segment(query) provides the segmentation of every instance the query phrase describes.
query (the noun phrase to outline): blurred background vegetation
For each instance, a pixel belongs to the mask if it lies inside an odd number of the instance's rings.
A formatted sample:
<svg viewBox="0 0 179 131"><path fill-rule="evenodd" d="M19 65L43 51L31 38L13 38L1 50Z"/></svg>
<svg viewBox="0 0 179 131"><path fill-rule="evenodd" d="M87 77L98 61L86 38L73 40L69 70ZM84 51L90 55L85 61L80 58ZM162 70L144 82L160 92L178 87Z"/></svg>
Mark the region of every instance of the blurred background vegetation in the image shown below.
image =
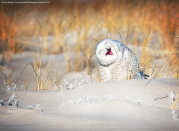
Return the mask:
<svg viewBox="0 0 179 131"><path fill-rule="evenodd" d="M132 49L139 59L141 70L158 78L162 77L171 77L178 78L178 46L179 8L179 4L177 0L148 0L91 0L87 1L79 0L77 1L66 0L62 1L51 1L47 4L0 4L0 48L7 63L13 59L13 55L19 53L30 51L31 52L38 52L38 50L42 50L43 55L51 55L56 48L57 50L55 54L59 54L65 52L66 71L68 72L85 70L90 75L90 68L92 68L91 59L94 54L94 49L97 43L102 40L108 38L117 40L122 42L130 48ZM65 33L72 21L74 21L66 34ZM64 34L66 35L60 43L60 41ZM153 74L153 70L155 70L155 74ZM96 75L100 75L97 72Z"/></svg>

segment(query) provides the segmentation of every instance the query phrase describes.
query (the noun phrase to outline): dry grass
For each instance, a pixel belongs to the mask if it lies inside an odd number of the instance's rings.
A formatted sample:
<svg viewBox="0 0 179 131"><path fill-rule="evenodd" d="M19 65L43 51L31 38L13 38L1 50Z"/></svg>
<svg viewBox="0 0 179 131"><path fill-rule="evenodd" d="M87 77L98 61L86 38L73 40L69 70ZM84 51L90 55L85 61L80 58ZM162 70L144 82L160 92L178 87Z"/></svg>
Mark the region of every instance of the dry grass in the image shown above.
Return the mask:
<svg viewBox="0 0 179 131"><path fill-rule="evenodd" d="M50 59L49 63L45 68L45 74L41 72L41 62L43 54L51 54L53 59L53 54L60 54L65 52L66 66L66 72L83 70L86 69L87 74L92 74L92 64L91 62L95 45L101 40L107 38L116 39L122 42L131 48L135 54L140 54L138 57L140 64L140 70L145 71L145 73L160 78L164 76L178 78L178 55L172 56L172 58L168 58L167 62L164 66L165 60L158 62L158 59L164 59L171 54L175 53L175 49L178 45L178 22L179 12L178 14L179 4L175 1L123 1L115 1L111 0L103 1L99 1L81 2L77 1L69 2L52 2L49 4L29 6L5 5L1 4L0 17L0 46L4 53L5 61L10 61L14 53L20 53L24 50L34 51L35 49L39 49L37 57L37 62L33 64L37 77L37 83L42 83L41 82L45 75L49 67L52 63L52 59ZM66 34L66 30L76 15L76 19ZM75 53L74 57L74 61L70 61L70 54L71 52ZM38 86L38 90L44 88L39 85ZM139 53L138 47L141 48ZM70 47L74 44L73 48ZM97 72L98 77L99 79L99 74Z"/></svg>
<svg viewBox="0 0 179 131"><path fill-rule="evenodd" d="M116 39L130 47L135 54L140 54L138 58L140 63L140 70L157 78L178 78L178 30L179 24L178 20L179 14L179 5L177 1L130 1L121 0L119 1L111 0L103 1L101 0L97 1L93 0L89 2L85 1L81 2L77 1L65 2L51 2L50 4L29 6L13 5L8 5L0 4L0 49L2 50L0 70L1 78L3 74L3 61L9 62L11 60L14 53L20 53L26 50L35 51L33 50L38 49L36 60L36 63L30 65L34 68L25 84L25 88L36 79L37 81L37 91L45 89L54 81L48 79L49 77L47 71L55 59L52 59L55 54L61 54L65 52L66 66L66 72L85 70L92 78L92 62L91 62L95 45L101 40L107 38ZM42 58L43 54L51 54L52 56L49 62L44 68L42 73ZM175 102L171 108L172 110L177 106L175 106L178 101L179 93L177 92ZM70 53L72 52L76 53L74 57L75 61L70 61ZM21 79L26 66L18 78L15 83ZM15 69L12 72L6 80L10 83L10 79ZM30 79L35 71L36 78ZM76 19L71 26L70 24L76 15ZM100 82L99 73L96 73L98 79ZM140 52L137 48L141 47Z"/></svg>
<svg viewBox="0 0 179 131"><path fill-rule="evenodd" d="M8 5L2 5L1 16L1 39L3 49L7 51L5 56L8 62L13 54L14 53L21 52L28 46L36 46L41 48L41 37L42 35L38 23L34 17L34 13L41 23L43 30L43 34L44 52L47 54L53 54L53 50L56 49L56 53L62 52L72 43L77 45L71 50L76 52L75 63L71 63L69 60L69 52L65 54L67 65L67 71L78 71L87 67L88 73L90 67L89 60L85 58L89 53L87 44L90 45L91 50L93 50L97 42L91 39L90 37L97 39L99 41L105 38L117 39L124 42L125 45L132 44L133 51L136 52L135 48L140 45L142 46L142 53L139 60L141 64L145 63L146 59L151 58L146 64L149 68L152 61L152 53L148 54L149 50L146 46L150 46L154 47L160 45L162 46L156 49L160 51L162 55L165 50L166 55L173 52L176 47L177 37L176 39L177 29L177 18L179 15L177 2L157 1L159 2L151 1L147 2L143 1L97 1L99 2L93 1L89 2L60 2L48 4L43 6L38 6L29 7L24 11L24 7L20 6L18 10L14 12L11 11L17 8L9 5L9 10L6 9ZM64 41L63 42L59 42L69 24L73 19L75 15L77 18L73 25L70 29ZM82 55L82 61L78 61L81 56L81 50L86 56ZM33 38L39 39L39 42L33 42ZM53 40L48 39L49 36L53 36ZM150 70L146 70L146 73L150 73ZM28 9L34 10L30 13ZM119 37L115 36L118 32ZM70 67L70 65L74 65L74 67ZM23 37L25 41L21 39ZM23 43L25 42L29 45ZM153 37L157 36L157 38Z"/></svg>

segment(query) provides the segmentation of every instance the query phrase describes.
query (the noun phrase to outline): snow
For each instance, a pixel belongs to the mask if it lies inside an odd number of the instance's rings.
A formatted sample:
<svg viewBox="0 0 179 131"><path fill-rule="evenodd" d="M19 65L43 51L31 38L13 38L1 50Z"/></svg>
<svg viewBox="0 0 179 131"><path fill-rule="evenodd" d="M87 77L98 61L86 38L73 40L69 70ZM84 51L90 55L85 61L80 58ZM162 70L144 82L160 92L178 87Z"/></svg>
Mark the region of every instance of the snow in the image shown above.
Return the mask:
<svg viewBox="0 0 179 131"><path fill-rule="evenodd" d="M15 96L15 100L19 100L19 107L13 106L9 106L5 100L5 105L0 107L0 128L2 131L7 130L12 130L16 131L22 130L26 131L27 130L71 130L137 130L178 130L179 126L179 119L173 119L173 115L170 108L172 104L169 99L169 97L155 100L158 97L164 97L171 93L176 94L178 88L176 79L151 79L149 80L130 80L106 83L96 83L83 85L76 89L63 91L51 91L47 90L37 91L23 90L7 91L1 92L0 99L6 100L10 98L14 92ZM140 93L140 106L137 102L139 98ZM175 110L174 114L178 115L178 110ZM32 107L27 109L28 106Z"/></svg>

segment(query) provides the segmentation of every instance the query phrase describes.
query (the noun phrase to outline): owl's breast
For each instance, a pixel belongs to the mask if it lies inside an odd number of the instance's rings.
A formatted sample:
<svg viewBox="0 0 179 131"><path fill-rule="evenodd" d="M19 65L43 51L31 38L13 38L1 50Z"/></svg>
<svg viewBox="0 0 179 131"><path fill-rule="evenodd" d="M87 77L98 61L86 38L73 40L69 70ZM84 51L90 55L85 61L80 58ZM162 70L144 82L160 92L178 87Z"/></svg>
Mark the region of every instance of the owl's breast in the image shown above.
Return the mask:
<svg viewBox="0 0 179 131"><path fill-rule="evenodd" d="M116 80L123 80L123 72L122 61L116 61L116 62L108 67L108 68L110 72L111 79Z"/></svg>

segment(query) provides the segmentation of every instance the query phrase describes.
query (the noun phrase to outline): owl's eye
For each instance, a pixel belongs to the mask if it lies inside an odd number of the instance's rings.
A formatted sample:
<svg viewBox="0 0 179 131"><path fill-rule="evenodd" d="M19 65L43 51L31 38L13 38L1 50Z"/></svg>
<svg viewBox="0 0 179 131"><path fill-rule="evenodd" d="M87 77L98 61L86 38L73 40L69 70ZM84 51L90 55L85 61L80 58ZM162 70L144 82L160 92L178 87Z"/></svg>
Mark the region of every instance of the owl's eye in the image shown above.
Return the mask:
<svg viewBox="0 0 179 131"><path fill-rule="evenodd" d="M99 50L101 51L98 53L99 55L102 50Z"/></svg>

